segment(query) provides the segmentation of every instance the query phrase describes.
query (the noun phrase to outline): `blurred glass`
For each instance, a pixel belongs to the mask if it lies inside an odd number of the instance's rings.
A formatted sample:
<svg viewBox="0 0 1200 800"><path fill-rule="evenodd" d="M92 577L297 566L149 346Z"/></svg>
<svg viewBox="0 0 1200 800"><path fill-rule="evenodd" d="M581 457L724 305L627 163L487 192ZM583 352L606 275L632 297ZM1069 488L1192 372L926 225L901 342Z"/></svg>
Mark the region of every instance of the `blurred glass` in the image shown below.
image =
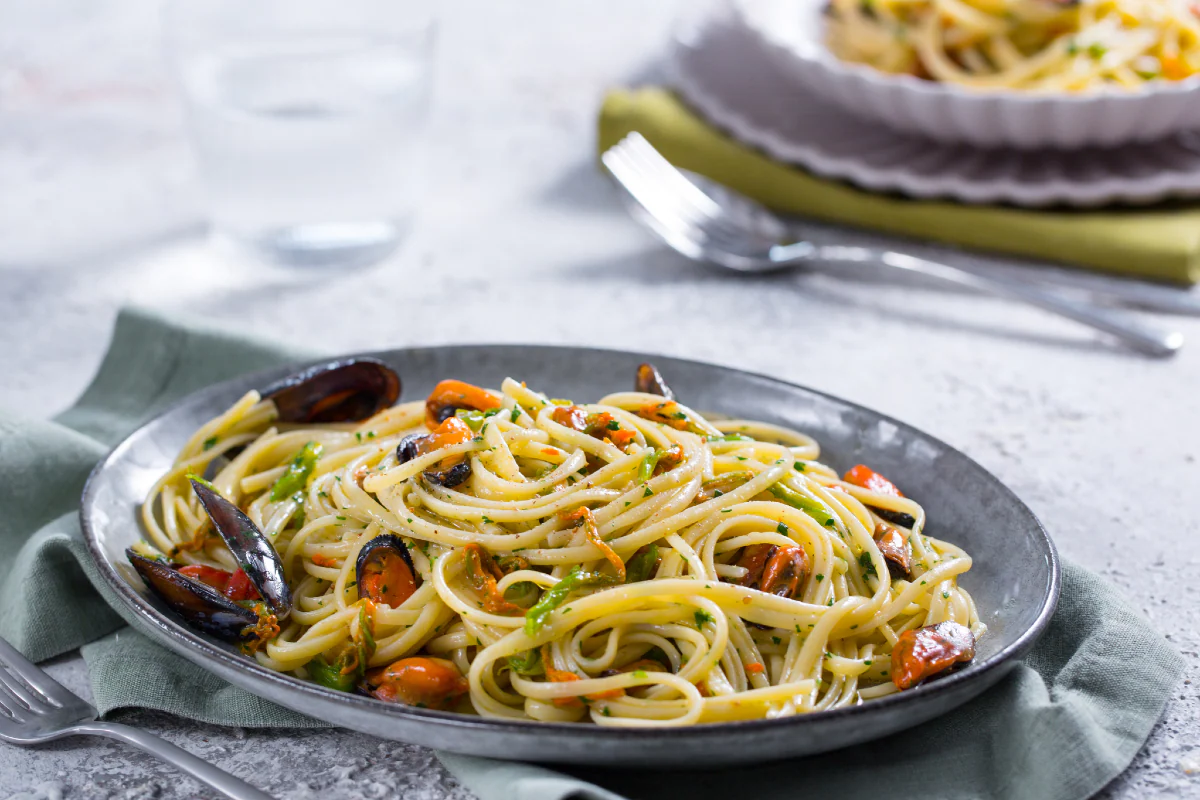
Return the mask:
<svg viewBox="0 0 1200 800"><path fill-rule="evenodd" d="M420 188L435 33L430 4L397 0L172 0L165 9L166 42L184 95L191 138L196 150L215 231L273 260L306 265L362 264L377 260L395 248L411 225Z"/></svg>

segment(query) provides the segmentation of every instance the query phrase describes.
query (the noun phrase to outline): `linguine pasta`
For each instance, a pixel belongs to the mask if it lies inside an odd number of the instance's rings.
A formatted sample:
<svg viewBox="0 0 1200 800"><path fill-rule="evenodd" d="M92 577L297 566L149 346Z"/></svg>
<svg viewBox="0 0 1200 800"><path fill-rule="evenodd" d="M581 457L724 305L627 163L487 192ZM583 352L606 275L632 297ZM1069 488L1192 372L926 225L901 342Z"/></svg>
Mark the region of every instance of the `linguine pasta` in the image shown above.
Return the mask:
<svg viewBox="0 0 1200 800"><path fill-rule="evenodd" d="M855 483L819 462L818 443L803 433L751 420L712 418L659 395L621 391L586 405L551 399L509 378L484 411L460 411L442 429L470 430L457 442L419 452L405 443L433 443L426 402L400 403L360 423L282 424L271 401L252 391L195 433L142 506L149 552L178 564L239 568L212 528L186 477L234 455L206 484L244 510L279 553L294 605L275 636L248 649L262 666L347 689L346 675L385 700L387 681L410 680L422 660L444 665L459 688L423 704L511 720L586 721L609 726L668 726L795 715L852 705L898 691L892 650L903 635L941 623L958 623L977 636L985 631L971 597L956 581L973 563L962 549L924 534L925 512L879 476ZM356 568L363 546L390 532L404 542L417 575L396 607L361 595ZM882 530L912 556L904 577L891 577ZM440 484L452 464L470 475L454 486Z"/></svg>
<svg viewBox="0 0 1200 800"><path fill-rule="evenodd" d="M1109 86L1138 89L1155 80L1180 81L1200 72L1200 12L1193 0L829 0L826 36L829 49L842 60L869 65L887 73L908 74L980 90L1013 89L1040 92L1080 92Z"/></svg>

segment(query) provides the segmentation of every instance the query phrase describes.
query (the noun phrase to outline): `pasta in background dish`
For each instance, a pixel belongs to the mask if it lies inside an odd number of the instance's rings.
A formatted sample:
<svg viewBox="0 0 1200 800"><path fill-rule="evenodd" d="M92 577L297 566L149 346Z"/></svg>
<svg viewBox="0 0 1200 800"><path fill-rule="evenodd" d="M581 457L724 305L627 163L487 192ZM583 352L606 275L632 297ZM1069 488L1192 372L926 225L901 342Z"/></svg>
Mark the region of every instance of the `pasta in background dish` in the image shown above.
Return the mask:
<svg viewBox="0 0 1200 800"><path fill-rule="evenodd" d="M147 539L128 554L147 584L192 625L241 646L264 667L389 701L498 718L632 726L681 725L793 715L852 705L911 687L974 656L975 639L985 631L970 595L956 583L972 561L959 547L924 535L925 511L882 476L859 464L842 477L819 461L818 443L803 433L756 421L707 417L678 401L651 364L639 367L635 392L618 392L588 404L550 398L510 378L497 391L446 380L425 400L396 405L400 378L378 361L359 359L305 372L262 394L252 391L196 432L142 506Z"/></svg>
<svg viewBox="0 0 1200 800"><path fill-rule="evenodd" d="M908 74L969 88L1077 92L1112 86L1138 89L1155 80L1179 81L1200 72L1200 7L1192 0L828 0L826 38L830 51L844 61L866 64L887 73Z"/></svg>

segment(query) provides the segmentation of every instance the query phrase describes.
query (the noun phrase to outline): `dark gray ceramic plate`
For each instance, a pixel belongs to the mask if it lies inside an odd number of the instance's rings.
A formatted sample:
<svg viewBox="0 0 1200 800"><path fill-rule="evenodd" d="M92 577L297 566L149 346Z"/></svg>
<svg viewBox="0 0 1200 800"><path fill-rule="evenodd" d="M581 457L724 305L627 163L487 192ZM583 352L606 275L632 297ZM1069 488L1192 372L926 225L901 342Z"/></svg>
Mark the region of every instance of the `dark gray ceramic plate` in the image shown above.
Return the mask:
<svg viewBox="0 0 1200 800"><path fill-rule="evenodd" d="M858 706L786 719L651 730L607 729L591 725L502 722L394 705L337 692L262 668L230 647L190 630L146 592L124 557L124 549L140 537L137 507L195 428L230 405L241 394L292 371L280 369L239 378L193 394L134 432L95 468L83 494L82 519L87 543L104 579L98 588L136 627L156 641L236 685L279 704L332 723L383 737L469 754L512 759L627 765L719 766L821 752L883 736L929 720L973 698L998 681L1035 642L1054 611L1061 579L1054 546L1033 513L1009 490L965 455L906 425L850 403L771 378L694 362L653 358L677 393L692 407L789 425L812 434L821 444L823 461L842 471L862 460L893 479L928 510L930 534L960 543L976 560L964 581L990 629L972 665L938 681ZM450 346L373 353L395 367L403 378L405 400L424 397L439 379L453 377L495 387L510 374L555 397L594 398L629 387L641 355L591 349L519 346Z"/></svg>

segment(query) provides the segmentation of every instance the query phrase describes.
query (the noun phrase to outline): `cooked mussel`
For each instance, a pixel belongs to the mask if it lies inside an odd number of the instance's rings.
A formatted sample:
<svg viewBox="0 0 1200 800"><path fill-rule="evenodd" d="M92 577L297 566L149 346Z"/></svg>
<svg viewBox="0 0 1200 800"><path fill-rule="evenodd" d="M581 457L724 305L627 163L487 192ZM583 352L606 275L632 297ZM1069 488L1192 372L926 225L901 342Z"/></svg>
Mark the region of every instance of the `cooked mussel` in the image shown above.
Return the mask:
<svg viewBox="0 0 1200 800"><path fill-rule="evenodd" d="M426 401L426 424L432 431L460 410L485 411L503 407L501 396L489 390L459 380L443 380L436 385Z"/></svg>
<svg viewBox="0 0 1200 800"><path fill-rule="evenodd" d="M951 621L941 623L903 632L893 647L891 660L893 684L900 690L908 689L929 678L942 674L951 669L971 661L975 657L976 642L971 630L962 624Z"/></svg>
<svg viewBox="0 0 1200 800"><path fill-rule="evenodd" d="M424 708L445 709L469 692L470 685L453 661L441 658L421 657L409 657L397 661L387 667L375 669L367 672L360 688L368 694L381 700Z"/></svg>
<svg viewBox="0 0 1200 800"><path fill-rule="evenodd" d="M885 523L878 523L873 538L883 557L892 578L910 578L913 558L912 549L907 537L897 529Z"/></svg>
<svg viewBox="0 0 1200 800"><path fill-rule="evenodd" d="M247 516L204 481L193 477L190 481L202 505L239 566L234 573L202 565L179 566L164 560L146 557L131 549L126 551L128 559L150 588L194 627L225 640L255 646L278 635L280 621L288 616L292 607L292 597L279 556L272 545Z"/></svg>
<svg viewBox="0 0 1200 800"><path fill-rule="evenodd" d="M239 508L202 481L192 478L191 483L196 494L218 533L222 537L234 558L274 614L281 620L287 617L292 607L292 594L287 583L282 561L272 544L250 519Z"/></svg>
<svg viewBox="0 0 1200 800"><path fill-rule="evenodd" d="M467 442L473 438L474 434L466 423L452 415L439 424L430 434L411 434L402 439L396 450L397 461L401 464L439 449ZM427 480L445 487L452 487L462 483L470 476L471 468L469 459L459 456L444 459L433 468L425 470L423 474Z"/></svg>
<svg viewBox="0 0 1200 800"><path fill-rule="evenodd" d="M894 525L910 529L914 527L916 523L916 519L911 515L906 513L870 506L870 510L882 519Z"/></svg>
<svg viewBox="0 0 1200 800"><path fill-rule="evenodd" d="M867 489L877 493L897 497L904 497L903 493L889 480L869 467L863 464L858 464L845 473L842 480ZM911 529L915 525L916 519L910 514L869 505L870 510L881 518L895 525Z"/></svg>
<svg viewBox="0 0 1200 800"><path fill-rule="evenodd" d="M355 567L357 588L360 598L367 598L376 603L398 608L416 591L419 580L407 547L399 537L390 533L377 536L363 545L359 552Z"/></svg>
<svg viewBox="0 0 1200 800"><path fill-rule="evenodd" d="M333 361L298 372L262 390L262 397L274 400L280 421L295 423L321 423L362 421L393 405L400 396L401 382L397 373L380 360L362 357Z"/></svg>
<svg viewBox="0 0 1200 800"><path fill-rule="evenodd" d="M129 560L150 589L194 627L226 641L237 643L249 643L268 639L278 634L278 618L261 602L247 601L237 602L201 578L213 579L209 575L190 576L168 562L145 557L130 549L125 552ZM229 574L212 568L213 573Z"/></svg>
<svg viewBox="0 0 1200 800"><path fill-rule="evenodd" d="M736 565L748 570L740 584L763 592L787 598L797 597L810 570L808 553L800 545L782 546L770 544L758 544L744 547Z"/></svg>
<svg viewBox="0 0 1200 800"><path fill-rule="evenodd" d="M659 395L668 400L675 400L674 393L665 381L657 368L652 363L643 363L637 367L635 382L635 391L650 394Z"/></svg>

